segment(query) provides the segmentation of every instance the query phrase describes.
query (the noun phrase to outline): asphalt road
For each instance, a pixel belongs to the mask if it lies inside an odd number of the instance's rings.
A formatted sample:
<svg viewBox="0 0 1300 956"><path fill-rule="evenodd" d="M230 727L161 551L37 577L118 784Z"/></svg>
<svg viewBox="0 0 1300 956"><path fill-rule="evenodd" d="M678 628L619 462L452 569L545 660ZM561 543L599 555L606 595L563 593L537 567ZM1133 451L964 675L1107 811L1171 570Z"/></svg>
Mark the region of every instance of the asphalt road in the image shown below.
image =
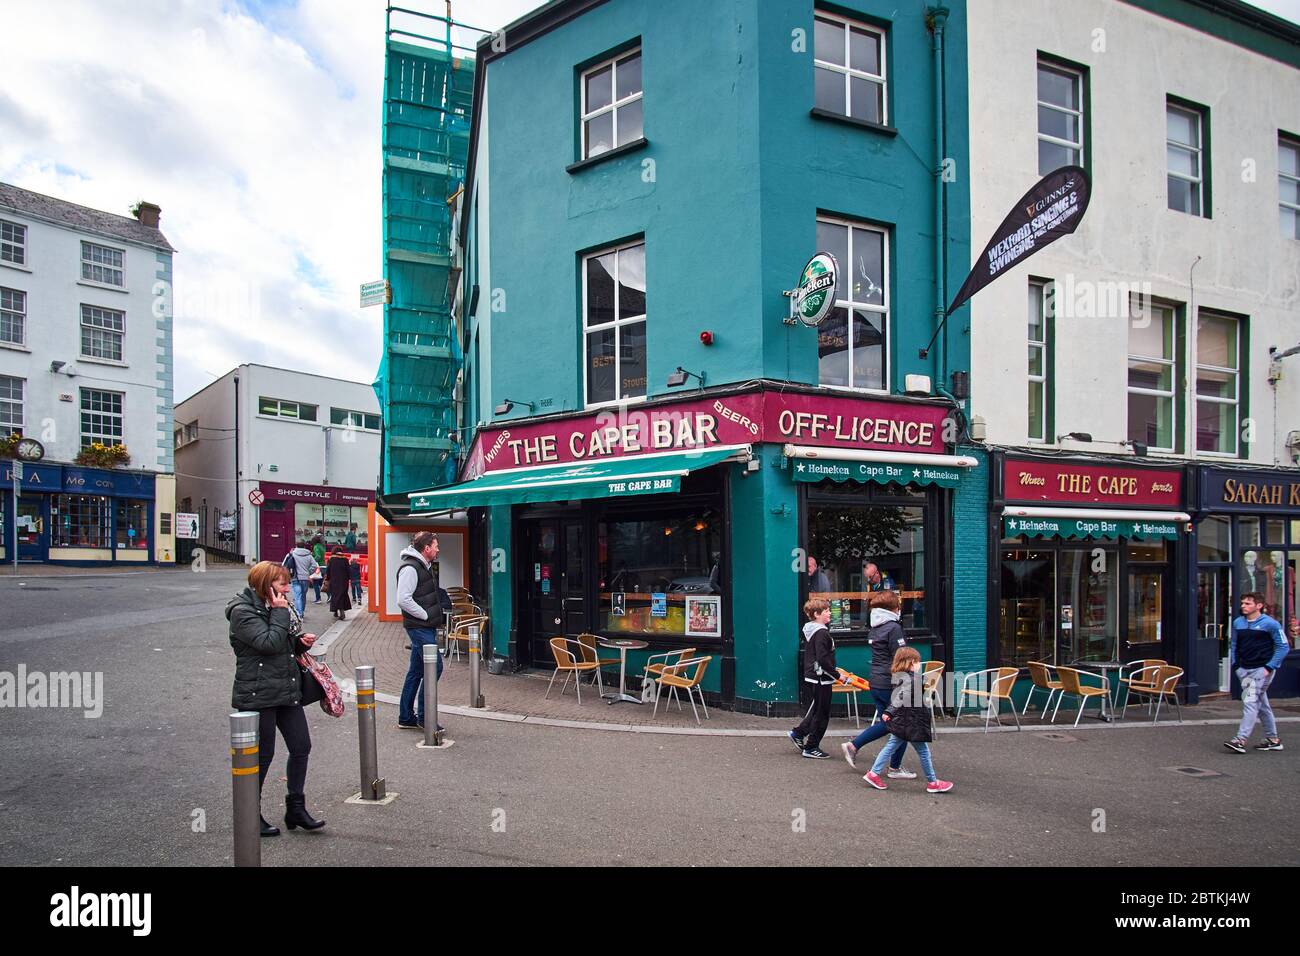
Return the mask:
<svg viewBox="0 0 1300 956"><path fill-rule="evenodd" d="M324 831L262 840L264 865L740 864L953 865L1294 865L1300 861L1300 839L1289 824L1300 779L1300 735L1286 752L1232 755L1221 747L1231 728L1194 726L1077 733L1056 740L1034 732L942 735L934 747L938 772L958 785L949 795L926 796L921 781L894 781L889 792L870 791L842 761L805 761L785 739L664 736L528 726L480 719L447 718L456 746L435 754L415 749L418 734L395 730L395 707L380 704L380 771L398 798L387 807L346 805L359 786L355 711L338 720L309 709L314 746L308 781L309 808L329 821ZM231 845L227 714L233 665L221 609L244 580L241 570L107 576L0 580L0 671L101 671L106 695L102 717L86 718L80 710L0 708L0 863L14 865L228 865ZM281 740L263 804L269 819L282 815L284 753ZM309 601L308 626L322 632L332 619ZM1179 766L1222 775L1197 778L1173 771Z"/></svg>

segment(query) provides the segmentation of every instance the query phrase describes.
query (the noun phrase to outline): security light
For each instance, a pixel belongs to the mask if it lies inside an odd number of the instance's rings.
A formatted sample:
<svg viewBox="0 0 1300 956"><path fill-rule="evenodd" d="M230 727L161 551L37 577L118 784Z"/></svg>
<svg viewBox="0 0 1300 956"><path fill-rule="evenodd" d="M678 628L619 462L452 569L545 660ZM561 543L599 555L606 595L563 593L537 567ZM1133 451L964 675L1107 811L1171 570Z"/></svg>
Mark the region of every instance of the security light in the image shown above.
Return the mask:
<svg viewBox="0 0 1300 956"><path fill-rule="evenodd" d="M700 383L700 388L704 387L705 379L703 373L697 374L684 369L679 365L674 372L668 377L666 384L669 387L675 387L683 385L687 382L688 377L692 377L698 379Z"/></svg>
<svg viewBox="0 0 1300 956"><path fill-rule="evenodd" d="M1063 435L1059 435L1057 439L1058 442L1068 438L1072 439L1079 442L1089 443L1093 441L1092 434L1083 432L1071 432Z"/></svg>
<svg viewBox="0 0 1300 956"><path fill-rule="evenodd" d="M507 414L511 411L516 404L526 406L531 413L534 407L532 403L526 402L517 402L507 398L494 408L494 413L499 416Z"/></svg>
<svg viewBox="0 0 1300 956"><path fill-rule="evenodd" d="M50 362L50 369L51 373L57 373L66 365L65 361L55 360Z"/></svg>

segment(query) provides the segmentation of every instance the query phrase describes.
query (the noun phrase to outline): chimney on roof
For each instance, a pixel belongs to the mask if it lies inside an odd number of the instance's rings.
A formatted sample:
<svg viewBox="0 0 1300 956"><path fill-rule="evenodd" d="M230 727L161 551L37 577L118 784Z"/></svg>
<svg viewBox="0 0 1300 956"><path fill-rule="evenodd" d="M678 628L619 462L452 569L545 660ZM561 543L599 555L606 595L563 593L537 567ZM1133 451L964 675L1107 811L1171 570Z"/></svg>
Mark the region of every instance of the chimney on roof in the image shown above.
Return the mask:
<svg viewBox="0 0 1300 956"><path fill-rule="evenodd" d="M159 206L152 203L141 201L133 208L133 213L136 219L144 226L155 229L159 228L161 210Z"/></svg>

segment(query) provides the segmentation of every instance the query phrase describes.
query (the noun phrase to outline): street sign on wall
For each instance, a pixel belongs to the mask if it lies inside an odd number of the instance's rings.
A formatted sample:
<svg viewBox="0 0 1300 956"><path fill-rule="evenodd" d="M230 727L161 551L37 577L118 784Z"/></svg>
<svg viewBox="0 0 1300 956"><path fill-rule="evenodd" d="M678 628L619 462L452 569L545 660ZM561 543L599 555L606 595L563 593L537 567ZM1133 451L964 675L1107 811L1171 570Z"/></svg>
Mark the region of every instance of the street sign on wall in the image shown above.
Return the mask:
<svg viewBox="0 0 1300 956"><path fill-rule="evenodd" d="M391 303L391 289L387 280L378 280L378 281L363 283L360 287L360 307L367 307Z"/></svg>

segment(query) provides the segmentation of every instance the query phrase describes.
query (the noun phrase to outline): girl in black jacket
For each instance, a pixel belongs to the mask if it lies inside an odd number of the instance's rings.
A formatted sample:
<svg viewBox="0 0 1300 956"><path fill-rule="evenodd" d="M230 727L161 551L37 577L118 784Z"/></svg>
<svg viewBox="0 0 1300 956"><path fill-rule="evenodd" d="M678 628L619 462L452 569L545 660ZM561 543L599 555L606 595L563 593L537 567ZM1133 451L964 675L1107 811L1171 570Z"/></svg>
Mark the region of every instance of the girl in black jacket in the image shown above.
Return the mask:
<svg viewBox="0 0 1300 956"><path fill-rule="evenodd" d="M225 614L230 623L229 639L237 660L231 706L240 711L257 711L261 716L259 732L259 788L264 782L275 752L275 734L277 725L289 749L285 825L313 831L325 825L306 813L304 788L311 744L303 703L302 671L295 657L304 652L315 642L315 635L303 633L302 622L288 599L290 587L287 568L266 560L253 566L248 575L248 586L228 603ZM261 836L276 836L281 831L261 818Z"/></svg>
<svg viewBox="0 0 1300 956"><path fill-rule="evenodd" d="M890 740L879 753L872 768L863 778L868 784L879 790L888 789L880 774L895 751L900 751L909 741L917 753L927 780L927 793L944 793L953 789L953 783L939 779L934 770L929 750L929 743L933 738L931 715L924 701L920 654L912 647L902 647L895 653L891 673L903 676L894 689L891 704L882 716L889 728Z"/></svg>

